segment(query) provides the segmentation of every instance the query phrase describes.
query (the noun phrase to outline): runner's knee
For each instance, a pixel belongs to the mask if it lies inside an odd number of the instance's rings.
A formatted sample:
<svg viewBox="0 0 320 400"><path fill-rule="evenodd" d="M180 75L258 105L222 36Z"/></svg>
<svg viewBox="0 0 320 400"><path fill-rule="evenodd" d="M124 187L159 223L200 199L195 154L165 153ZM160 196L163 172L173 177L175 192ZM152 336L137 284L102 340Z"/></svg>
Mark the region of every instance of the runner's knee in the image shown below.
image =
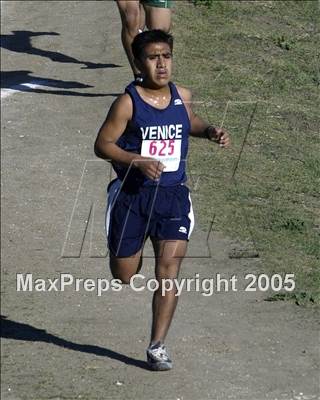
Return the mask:
<svg viewBox="0 0 320 400"><path fill-rule="evenodd" d="M112 276L116 279L120 279L123 284L129 284L132 277L140 270L142 263L142 259L136 258L125 259L123 258L110 257L110 269Z"/></svg>
<svg viewBox="0 0 320 400"><path fill-rule="evenodd" d="M110 268L113 278L121 280L121 283L124 284L129 284L130 282L131 277L134 275L134 272L124 271L123 272L120 268L113 266L110 263Z"/></svg>
<svg viewBox="0 0 320 400"><path fill-rule="evenodd" d="M159 21L157 25L154 25L153 29L159 29L167 33L169 33L171 28L171 24L170 21Z"/></svg>
<svg viewBox="0 0 320 400"><path fill-rule="evenodd" d="M177 278L179 272L181 261L181 260L176 259L173 259L164 261L158 263L156 267L156 275L161 279L173 279Z"/></svg>
<svg viewBox="0 0 320 400"><path fill-rule="evenodd" d="M114 278L120 280L122 284L130 284L131 277L135 274L130 275L132 276L129 275L116 272L112 272L113 279Z"/></svg>

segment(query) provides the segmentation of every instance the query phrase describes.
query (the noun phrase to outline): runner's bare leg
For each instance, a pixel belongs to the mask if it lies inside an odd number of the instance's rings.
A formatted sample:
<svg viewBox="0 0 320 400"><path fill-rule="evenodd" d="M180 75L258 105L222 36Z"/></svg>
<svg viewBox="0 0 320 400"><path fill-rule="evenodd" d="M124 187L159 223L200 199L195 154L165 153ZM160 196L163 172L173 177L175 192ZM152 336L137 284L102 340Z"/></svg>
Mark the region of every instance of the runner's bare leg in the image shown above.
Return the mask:
<svg viewBox="0 0 320 400"><path fill-rule="evenodd" d="M183 240L162 241L152 240L156 257L155 275L160 285L160 287L154 294L152 307L153 315L151 335L151 343L163 342L166 336L174 314L178 300L177 291L175 285L173 285L173 289L169 291L166 291L164 296L162 296L162 290L161 279L173 279L178 278L181 263L187 251L187 241Z"/></svg>
<svg viewBox="0 0 320 400"><path fill-rule="evenodd" d="M166 8L154 7L144 4L144 7L146 15L146 23L147 27L149 30L154 29L160 29L168 33L170 31L171 27L171 10L170 8Z"/></svg>
<svg viewBox="0 0 320 400"><path fill-rule="evenodd" d="M139 70L137 68L134 63L134 59L131 48L131 45L134 38L139 32L140 24L140 5L139 0L129 0L131 1L123 0L117 0L117 3L121 18L122 22L122 28L121 35L122 43L132 70L135 75L139 74Z"/></svg>

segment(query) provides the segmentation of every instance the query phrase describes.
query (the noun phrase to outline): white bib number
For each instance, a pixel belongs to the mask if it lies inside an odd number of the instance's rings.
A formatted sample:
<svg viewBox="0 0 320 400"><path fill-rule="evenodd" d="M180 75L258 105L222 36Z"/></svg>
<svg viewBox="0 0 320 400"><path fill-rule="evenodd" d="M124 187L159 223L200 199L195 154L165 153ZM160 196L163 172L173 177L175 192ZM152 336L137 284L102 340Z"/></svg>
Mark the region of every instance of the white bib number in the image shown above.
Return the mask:
<svg viewBox="0 0 320 400"><path fill-rule="evenodd" d="M143 140L141 148L141 155L145 157L149 157L154 158L164 164L165 168L164 172L173 172L178 170L180 162L181 154L181 139L168 139L166 140Z"/></svg>

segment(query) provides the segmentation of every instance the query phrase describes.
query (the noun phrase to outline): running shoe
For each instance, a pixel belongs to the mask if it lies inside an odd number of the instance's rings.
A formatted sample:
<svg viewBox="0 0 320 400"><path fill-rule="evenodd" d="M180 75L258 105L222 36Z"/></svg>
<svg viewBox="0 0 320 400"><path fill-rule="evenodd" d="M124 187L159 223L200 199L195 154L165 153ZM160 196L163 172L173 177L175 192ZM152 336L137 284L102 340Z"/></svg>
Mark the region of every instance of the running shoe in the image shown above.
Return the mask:
<svg viewBox="0 0 320 400"><path fill-rule="evenodd" d="M148 347L147 351L147 361L150 368L151 369L155 371L164 371L172 369L172 362L168 355L166 347L160 342L158 342Z"/></svg>

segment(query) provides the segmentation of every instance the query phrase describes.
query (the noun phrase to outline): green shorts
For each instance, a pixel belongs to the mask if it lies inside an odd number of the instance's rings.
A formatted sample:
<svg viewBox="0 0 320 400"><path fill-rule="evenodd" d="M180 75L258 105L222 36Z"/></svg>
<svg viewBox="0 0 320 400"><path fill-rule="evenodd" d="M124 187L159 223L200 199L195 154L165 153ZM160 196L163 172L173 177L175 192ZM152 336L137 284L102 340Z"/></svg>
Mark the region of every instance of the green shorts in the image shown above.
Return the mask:
<svg viewBox="0 0 320 400"><path fill-rule="evenodd" d="M148 6L162 8L171 8L172 6L172 0L141 0L141 3L145 4Z"/></svg>

